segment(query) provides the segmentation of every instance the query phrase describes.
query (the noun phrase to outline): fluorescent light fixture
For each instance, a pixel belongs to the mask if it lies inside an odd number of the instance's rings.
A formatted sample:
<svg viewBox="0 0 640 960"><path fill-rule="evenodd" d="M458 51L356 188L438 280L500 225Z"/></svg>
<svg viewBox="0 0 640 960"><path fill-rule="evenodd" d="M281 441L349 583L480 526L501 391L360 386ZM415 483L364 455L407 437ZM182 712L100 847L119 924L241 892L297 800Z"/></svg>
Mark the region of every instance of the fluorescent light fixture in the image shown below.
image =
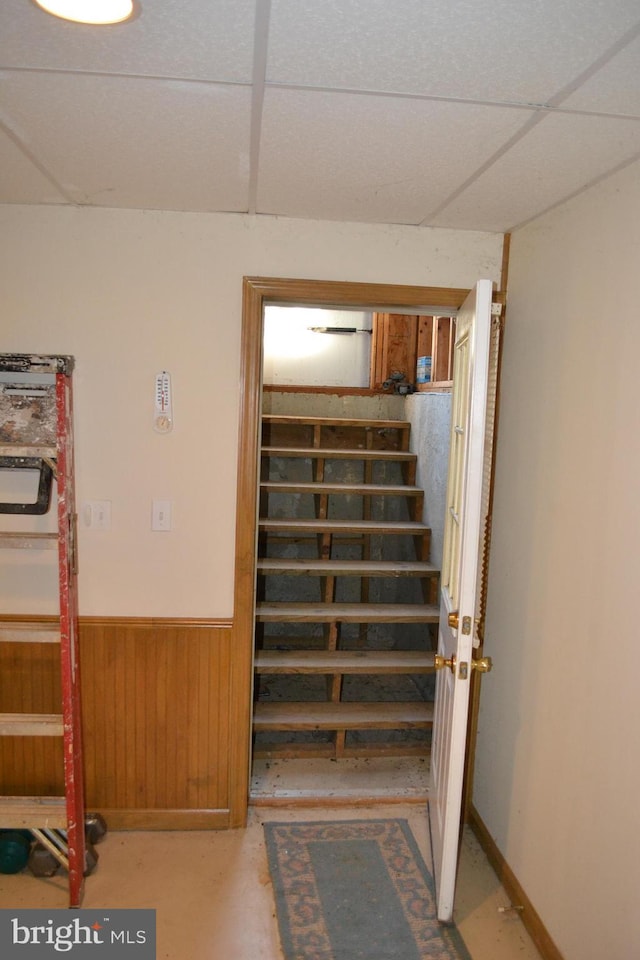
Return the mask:
<svg viewBox="0 0 640 960"><path fill-rule="evenodd" d="M85 24L102 25L119 23L131 18L134 12L134 0L35 0L36 4L47 12L60 18Z"/></svg>
<svg viewBox="0 0 640 960"><path fill-rule="evenodd" d="M353 327L321 326L314 326L306 328L311 332L325 334L336 334L347 335L359 333L371 334L372 330Z"/></svg>

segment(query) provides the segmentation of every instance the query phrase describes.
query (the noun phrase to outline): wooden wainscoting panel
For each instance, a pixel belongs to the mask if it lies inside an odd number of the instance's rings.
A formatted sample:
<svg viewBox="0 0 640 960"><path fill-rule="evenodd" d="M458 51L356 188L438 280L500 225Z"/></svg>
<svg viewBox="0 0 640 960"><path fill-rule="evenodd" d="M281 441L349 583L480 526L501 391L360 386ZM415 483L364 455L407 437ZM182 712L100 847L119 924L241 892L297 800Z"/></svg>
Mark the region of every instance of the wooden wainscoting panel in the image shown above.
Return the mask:
<svg viewBox="0 0 640 960"><path fill-rule="evenodd" d="M126 622L92 621L81 624L83 711L87 803L90 807L129 810L212 810L229 809L228 729L229 695L229 655L231 627Z"/></svg>
<svg viewBox="0 0 640 960"><path fill-rule="evenodd" d="M84 754L87 809L109 812L117 827L181 828L230 825L230 795L233 789L229 747L231 698L230 685L232 622L171 621L122 618L83 618L80 624ZM57 649L54 645L0 644L0 709L10 712L55 712L59 702L59 674L56 669ZM0 742L0 792L8 794L61 794L61 747L54 738L3 738Z"/></svg>

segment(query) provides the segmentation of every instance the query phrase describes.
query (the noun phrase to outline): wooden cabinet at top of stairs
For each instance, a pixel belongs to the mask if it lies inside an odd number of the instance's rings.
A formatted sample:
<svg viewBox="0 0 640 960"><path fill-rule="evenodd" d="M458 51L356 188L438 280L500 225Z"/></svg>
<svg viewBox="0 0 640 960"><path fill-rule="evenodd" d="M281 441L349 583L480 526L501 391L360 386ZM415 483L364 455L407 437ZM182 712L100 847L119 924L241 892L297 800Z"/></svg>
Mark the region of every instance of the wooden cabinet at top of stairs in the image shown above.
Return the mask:
<svg viewBox="0 0 640 960"><path fill-rule="evenodd" d="M438 618L437 595L439 571L429 561L429 528L422 523L423 492L415 483L416 456L410 450L410 425L404 421L266 415L263 419L263 434L257 581L254 734L255 756L301 756L350 757L427 754L432 720L433 634Z"/></svg>

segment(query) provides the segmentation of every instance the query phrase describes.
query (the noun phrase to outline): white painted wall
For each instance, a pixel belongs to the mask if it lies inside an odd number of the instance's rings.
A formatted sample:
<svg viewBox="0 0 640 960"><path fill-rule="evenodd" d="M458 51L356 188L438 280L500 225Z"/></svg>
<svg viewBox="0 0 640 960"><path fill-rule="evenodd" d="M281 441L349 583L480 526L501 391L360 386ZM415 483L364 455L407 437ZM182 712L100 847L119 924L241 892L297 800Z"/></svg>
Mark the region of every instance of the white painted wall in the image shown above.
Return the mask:
<svg viewBox="0 0 640 960"><path fill-rule="evenodd" d="M637 608L640 531L640 406L637 387L640 344L637 285L640 256L640 166L635 165L514 234L512 241L486 634L486 652L494 658L494 671L483 680L475 780L475 805L566 960L629 960L640 955L640 844L638 840L640 701L637 676L639 634Z"/></svg>
<svg viewBox="0 0 640 960"><path fill-rule="evenodd" d="M266 305L264 312L263 358L263 383L271 385L297 385L314 386L369 387L373 316L371 311L353 310L334 310L318 307ZM357 333L343 334L317 332L314 327L353 328Z"/></svg>
<svg viewBox="0 0 640 960"><path fill-rule="evenodd" d="M242 277L252 275L469 287L481 276L499 280L502 238L498 235L383 225L346 224L238 216L38 207L0 206L1 351L67 352L76 356L76 430L78 499L106 499L112 501L112 530L80 532L80 604L84 615L223 617L232 616ZM48 611L54 594L54 565L41 562L35 579L24 567L26 557L4 551L0 595L0 609L24 613ZM165 367L173 375L175 428L167 437L154 433L151 424L154 375ZM154 534L150 528L151 501L153 497L173 500L173 531Z"/></svg>

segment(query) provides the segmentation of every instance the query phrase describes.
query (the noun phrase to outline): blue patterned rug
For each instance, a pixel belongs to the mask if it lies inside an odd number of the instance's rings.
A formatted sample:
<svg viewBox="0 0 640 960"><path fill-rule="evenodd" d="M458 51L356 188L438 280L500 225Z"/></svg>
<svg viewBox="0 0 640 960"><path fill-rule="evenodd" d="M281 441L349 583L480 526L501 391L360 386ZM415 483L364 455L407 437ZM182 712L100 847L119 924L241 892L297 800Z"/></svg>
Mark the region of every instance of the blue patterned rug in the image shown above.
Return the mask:
<svg viewBox="0 0 640 960"><path fill-rule="evenodd" d="M264 823L269 865L275 896L280 934L286 960L471 960L456 928L442 925L437 921L433 881L405 819Z"/></svg>

